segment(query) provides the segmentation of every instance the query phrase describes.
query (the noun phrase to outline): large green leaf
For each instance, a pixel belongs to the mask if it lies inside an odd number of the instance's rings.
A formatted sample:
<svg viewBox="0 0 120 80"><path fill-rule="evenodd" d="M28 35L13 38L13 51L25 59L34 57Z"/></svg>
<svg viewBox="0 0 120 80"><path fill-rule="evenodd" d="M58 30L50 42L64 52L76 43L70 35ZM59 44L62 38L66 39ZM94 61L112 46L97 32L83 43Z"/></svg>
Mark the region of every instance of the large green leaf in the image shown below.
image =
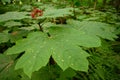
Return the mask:
<svg viewBox="0 0 120 80"><path fill-rule="evenodd" d="M114 27L111 27L111 25L105 23L92 21L81 21L83 22L72 20L68 20L68 24L69 24L77 29L81 30L79 31L84 31L84 32L92 35L96 35L104 39L113 40L115 40L113 39L118 37L114 34L114 29L115 31Z"/></svg>
<svg viewBox="0 0 120 80"><path fill-rule="evenodd" d="M34 32L30 33L26 39L23 39L16 42L16 45L11 48L10 48L5 52L8 54L17 54L22 52L25 51L25 53L18 61L15 68L17 69L22 68L23 68L25 73L30 77L32 73L33 72L39 70L39 69L47 64L51 55L52 55L53 58L57 63L63 70L67 69L69 67L74 68L72 69L83 71L87 71L88 69L88 62L87 57L90 55L80 48L80 46L91 47L97 47L101 45L101 42L99 38L95 36L92 36L78 30L74 29L70 27L49 27L48 30L51 36L49 38L48 35L46 33L38 32Z"/></svg>
<svg viewBox="0 0 120 80"><path fill-rule="evenodd" d="M0 15L0 22L2 22L10 20L18 20L26 18L31 18L29 16L25 16L29 13L27 12L7 12L7 13Z"/></svg>

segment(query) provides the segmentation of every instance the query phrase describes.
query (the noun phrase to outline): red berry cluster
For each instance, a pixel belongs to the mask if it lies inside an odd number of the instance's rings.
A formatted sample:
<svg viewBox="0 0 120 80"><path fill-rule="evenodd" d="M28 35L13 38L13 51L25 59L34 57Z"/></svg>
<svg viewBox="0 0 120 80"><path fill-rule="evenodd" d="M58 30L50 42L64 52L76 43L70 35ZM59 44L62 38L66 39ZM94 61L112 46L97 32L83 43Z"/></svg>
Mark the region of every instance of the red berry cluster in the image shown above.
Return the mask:
<svg viewBox="0 0 120 80"><path fill-rule="evenodd" d="M37 16L42 16L43 15L43 11L39 9L36 8L35 7L31 13L31 17L34 18L39 17Z"/></svg>

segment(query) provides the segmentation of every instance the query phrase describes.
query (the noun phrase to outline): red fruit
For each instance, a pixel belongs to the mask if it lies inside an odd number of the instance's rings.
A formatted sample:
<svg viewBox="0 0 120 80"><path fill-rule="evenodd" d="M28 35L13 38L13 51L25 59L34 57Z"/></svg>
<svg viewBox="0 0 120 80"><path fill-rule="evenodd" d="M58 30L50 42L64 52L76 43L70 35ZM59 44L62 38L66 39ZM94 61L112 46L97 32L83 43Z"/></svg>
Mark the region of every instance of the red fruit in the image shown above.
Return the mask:
<svg viewBox="0 0 120 80"><path fill-rule="evenodd" d="M31 16L33 18L35 18L35 15L32 11Z"/></svg>
<svg viewBox="0 0 120 80"><path fill-rule="evenodd" d="M38 13L41 13L43 11L41 10L37 10Z"/></svg>
<svg viewBox="0 0 120 80"><path fill-rule="evenodd" d="M34 18L36 18L38 16L42 16L43 15L43 11L36 8L35 7L31 13L31 17Z"/></svg>

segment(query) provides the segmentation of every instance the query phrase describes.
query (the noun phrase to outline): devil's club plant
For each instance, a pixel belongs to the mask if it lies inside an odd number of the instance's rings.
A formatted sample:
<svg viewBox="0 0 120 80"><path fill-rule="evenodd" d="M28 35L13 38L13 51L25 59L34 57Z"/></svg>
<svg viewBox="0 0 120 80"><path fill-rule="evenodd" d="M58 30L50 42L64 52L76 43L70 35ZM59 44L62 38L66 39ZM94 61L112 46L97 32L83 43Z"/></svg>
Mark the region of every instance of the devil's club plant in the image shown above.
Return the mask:
<svg viewBox="0 0 120 80"><path fill-rule="evenodd" d="M112 41L114 37L116 37L111 31L107 32L106 28L104 27L100 27L96 26L96 28L92 28L96 23L92 22L85 26L87 27L91 26L91 28L90 29L86 29L79 25L79 24L83 24L78 21L76 21L70 25L69 24L69 23L63 26L64 25L48 25L44 32L36 31L30 32L27 38L16 41L16 45L15 45L11 48L9 48L6 52L6 54L18 54L25 51L25 55L24 53L21 58L18 61L15 67L15 69L17 69L22 68L26 74L30 77L31 75L34 71L38 71L41 67L46 66L49 61L50 57L52 56L52 57L57 64L64 70L70 67L75 70L83 71L87 71L88 69L88 62L87 57L90 56L88 53L81 48L82 47L90 48L91 47L97 47L101 46L101 41L99 37L98 36L103 37L101 38L112 39ZM99 31L100 29L100 32L95 32L94 33L94 29ZM102 23L97 23L100 24L103 26L105 25ZM77 26L82 27L80 28L74 28ZM55 12L52 16L56 15ZM43 14L43 17L47 16L45 15ZM106 36L109 34L110 34L110 36ZM93 32L90 30L93 29ZM106 26L108 29L110 28ZM102 31L104 32L101 33L101 31ZM51 13L53 13L52 10ZM64 11L63 15L65 13ZM50 14L49 12L48 16ZM61 13L60 15L62 15ZM107 33L105 34L103 33ZM101 35L103 34L105 35Z"/></svg>
<svg viewBox="0 0 120 80"><path fill-rule="evenodd" d="M40 10L38 9L34 9L31 14L32 18L35 18L31 20L35 21L36 19L36 22L31 24L33 27L33 24L38 24L41 30L34 30L34 28L30 29L28 35L26 38L19 39L15 41L15 45L7 50L5 53L9 55L14 54L19 54L24 52L24 53L18 60L16 64L15 69L23 69L26 74L30 77L31 77L32 73L39 70L40 69L48 64L51 57L53 58L55 64L59 65L61 69L65 70L70 67L71 68L75 70L88 72L88 66L89 64L87 58L87 57L91 56L83 49L83 47L85 48L100 47L101 45L101 38L111 40L115 40L113 39L117 37L116 36L112 31L110 25L104 23L92 21L82 21L74 20L69 16L73 16L72 8L66 8L62 9L45 9L45 11ZM27 12L9 12L0 16L0 22L4 22L10 20L18 20L26 18L32 19L28 16L25 15L29 13ZM66 24L55 24L50 20L55 19L60 17L64 18L69 17L71 18L66 20ZM1 33L0 35L5 36L4 38L0 38L0 43L6 42L12 38L9 37L8 39L8 34L6 35ZM46 19L41 23L42 22L38 22L43 19ZM6 16L6 18L2 17L5 16ZM10 17L13 16L15 17Z"/></svg>

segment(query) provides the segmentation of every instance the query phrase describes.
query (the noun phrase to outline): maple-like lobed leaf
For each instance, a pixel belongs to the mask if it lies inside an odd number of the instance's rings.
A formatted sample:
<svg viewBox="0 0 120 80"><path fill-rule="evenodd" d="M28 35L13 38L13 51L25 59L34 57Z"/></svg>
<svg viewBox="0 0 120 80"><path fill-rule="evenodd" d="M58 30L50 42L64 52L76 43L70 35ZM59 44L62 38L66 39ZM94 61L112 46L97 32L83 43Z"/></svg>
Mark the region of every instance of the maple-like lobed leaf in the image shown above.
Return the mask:
<svg viewBox="0 0 120 80"><path fill-rule="evenodd" d="M89 54L80 48L80 46L89 47L97 47L101 45L101 42L99 38L95 36L92 36L80 31L70 27L49 27L48 30L51 36L49 38L48 35L46 33L38 32L34 32L30 33L26 39L19 40L15 43L17 44L11 48L10 48L5 52L8 54L18 54L24 51L25 51L25 53L18 61L15 68L17 69L22 68L23 68L24 72L30 77L32 74L32 72L39 70L39 69L47 64L51 55L52 55L53 58L62 69L64 70L70 67L76 70L85 71L89 70L88 69L88 62L87 57L90 56Z"/></svg>

